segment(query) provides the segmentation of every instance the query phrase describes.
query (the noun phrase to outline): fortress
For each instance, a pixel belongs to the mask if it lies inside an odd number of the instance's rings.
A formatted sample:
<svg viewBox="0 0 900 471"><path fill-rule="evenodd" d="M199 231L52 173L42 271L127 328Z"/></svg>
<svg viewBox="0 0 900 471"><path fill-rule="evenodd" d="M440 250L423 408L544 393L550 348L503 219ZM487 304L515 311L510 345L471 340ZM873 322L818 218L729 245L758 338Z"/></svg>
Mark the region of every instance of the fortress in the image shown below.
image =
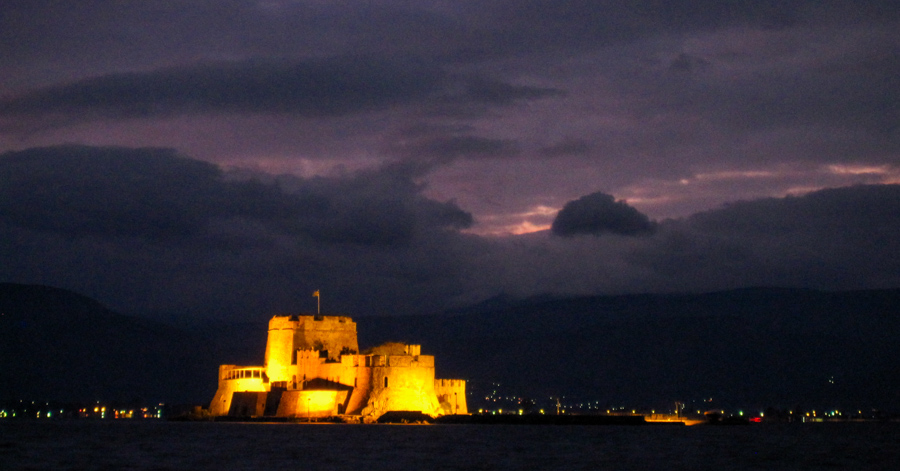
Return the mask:
<svg viewBox="0 0 900 471"><path fill-rule="evenodd" d="M422 346L390 343L377 347L364 354L358 353L356 323L346 316L294 315L273 317L269 323L264 366L220 365L218 387L209 410L213 416L302 418L315 419L340 416L367 422L375 421L387 411L416 411L432 416L467 413L465 380L435 379L433 356L419 354Z"/></svg>

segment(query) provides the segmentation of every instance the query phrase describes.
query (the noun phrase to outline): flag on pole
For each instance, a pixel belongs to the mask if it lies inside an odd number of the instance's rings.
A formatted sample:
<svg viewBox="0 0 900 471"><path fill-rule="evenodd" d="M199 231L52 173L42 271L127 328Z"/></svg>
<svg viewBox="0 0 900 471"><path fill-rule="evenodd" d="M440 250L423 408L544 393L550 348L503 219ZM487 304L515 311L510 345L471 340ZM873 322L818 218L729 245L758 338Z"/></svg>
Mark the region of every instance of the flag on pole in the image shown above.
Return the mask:
<svg viewBox="0 0 900 471"><path fill-rule="evenodd" d="M313 294L312 296L316 297L320 297L320 293L317 289Z"/></svg>

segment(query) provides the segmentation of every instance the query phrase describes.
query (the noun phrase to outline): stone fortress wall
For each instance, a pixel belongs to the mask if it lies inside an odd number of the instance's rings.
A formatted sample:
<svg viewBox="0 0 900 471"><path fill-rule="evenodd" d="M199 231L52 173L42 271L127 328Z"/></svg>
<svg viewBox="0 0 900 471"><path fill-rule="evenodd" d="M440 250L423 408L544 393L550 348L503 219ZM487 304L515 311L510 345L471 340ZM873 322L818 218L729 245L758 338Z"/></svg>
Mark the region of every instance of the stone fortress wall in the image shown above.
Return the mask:
<svg viewBox="0 0 900 471"><path fill-rule="evenodd" d="M369 422L390 411L417 411L432 416L467 412L464 380L435 380L435 357L421 354L421 346L394 343L376 347L366 354L358 353L356 323L346 316L274 316L270 321L264 367L220 366L218 389L210 405L210 413L215 416L268 416L306 418L310 419L337 416L356 416Z"/></svg>
<svg viewBox="0 0 900 471"><path fill-rule="evenodd" d="M435 392L445 414L463 414L467 413L467 403L465 391L466 381L457 379L435 379Z"/></svg>
<svg viewBox="0 0 900 471"><path fill-rule="evenodd" d="M216 393L210 405L210 410L213 415L227 415L229 410L231 409L233 394L237 392L260 391L266 391L263 381L263 377L265 373L264 369L260 367L240 367L236 365L220 365L219 370L219 385Z"/></svg>
<svg viewBox="0 0 900 471"><path fill-rule="evenodd" d="M339 316L275 316L270 320L265 358L265 365L270 381L287 381L297 359L296 355L298 350L314 350L332 360L337 359L343 353L358 353L356 324L349 317Z"/></svg>

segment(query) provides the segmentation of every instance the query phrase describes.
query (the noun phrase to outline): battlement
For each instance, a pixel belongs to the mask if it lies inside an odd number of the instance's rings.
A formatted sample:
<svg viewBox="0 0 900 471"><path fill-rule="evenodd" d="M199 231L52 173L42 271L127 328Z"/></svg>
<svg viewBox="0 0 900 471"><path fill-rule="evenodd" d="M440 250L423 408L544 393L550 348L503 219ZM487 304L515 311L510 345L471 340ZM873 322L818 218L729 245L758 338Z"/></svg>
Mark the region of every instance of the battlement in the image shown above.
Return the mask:
<svg viewBox="0 0 900 471"><path fill-rule="evenodd" d="M321 358L318 350L310 349L297 349L294 353L294 357L291 364L296 364L299 362L306 360L318 360Z"/></svg>
<svg viewBox="0 0 900 471"><path fill-rule="evenodd" d="M466 393L465 391L466 381L459 379L434 379L434 389L443 410L445 414L467 414L468 412Z"/></svg>
<svg viewBox="0 0 900 471"><path fill-rule="evenodd" d="M466 384L466 380L456 379L435 379L435 387L444 388L464 388Z"/></svg>
<svg viewBox="0 0 900 471"><path fill-rule="evenodd" d="M276 329L328 330L349 330L356 331L356 326L351 317L345 316L334 316L307 314L295 314L293 315L275 315L269 322L269 330Z"/></svg>
<svg viewBox="0 0 900 471"><path fill-rule="evenodd" d="M219 372L219 387L210 406L212 415L230 415L247 416L274 415L282 417L326 417L338 414L358 415L371 420L388 411L419 411L431 415L466 412L465 380L434 380L434 356L421 354L421 345L392 342L380 345L363 354L358 352L356 324L350 317L298 314L273 316L269 322L264 366L221 365Z"/></svg>
<svg viewBox="0 0 900 471"><path fill-rule="evenodd" d="M296 365L298 360L311 360L315 358L322 358L333 361L338 361L341 355L358 352L356 324L349 316L323 316L307 314L298 315L280 315L270 318L265 358L266 371L273 381L289 381L291 365Z"/></svg>

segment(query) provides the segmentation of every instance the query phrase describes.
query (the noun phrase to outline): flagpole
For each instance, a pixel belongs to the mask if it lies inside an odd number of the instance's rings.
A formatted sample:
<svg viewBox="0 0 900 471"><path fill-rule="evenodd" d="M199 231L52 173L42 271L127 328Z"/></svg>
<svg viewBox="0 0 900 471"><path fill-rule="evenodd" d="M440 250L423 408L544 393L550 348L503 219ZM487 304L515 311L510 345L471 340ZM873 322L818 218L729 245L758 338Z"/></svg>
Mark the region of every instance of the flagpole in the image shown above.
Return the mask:
<svg viewBox="0 0 900 471"><path fill-rule="evenodd" d="M313 293L313 296L317 298L317 315L321 315L321 303L320 292L321 291L317 290Z"/></svg>

